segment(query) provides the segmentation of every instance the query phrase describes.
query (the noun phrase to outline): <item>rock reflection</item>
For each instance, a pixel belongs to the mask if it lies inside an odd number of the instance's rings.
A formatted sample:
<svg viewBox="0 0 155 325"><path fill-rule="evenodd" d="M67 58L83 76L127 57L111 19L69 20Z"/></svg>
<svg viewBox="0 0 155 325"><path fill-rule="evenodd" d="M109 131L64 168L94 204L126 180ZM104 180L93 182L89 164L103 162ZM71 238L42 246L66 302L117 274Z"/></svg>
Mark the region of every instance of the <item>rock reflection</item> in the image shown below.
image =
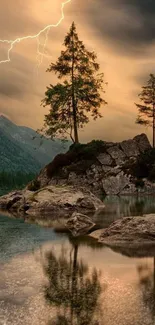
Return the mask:
<svg viewBox="0 0 155 325"><path fill-rule="evenodd" d="M137 268L138 273L139 277L139 284L142 294L142 298L145 305L150 311L153 322L154 325L155 317L155 258L154 256L153 263L153 272L152 269L149 264L139 264Z"/></svg>
<svg viewBox="0 0 155 325"><path fill-rule="evenodd" d="M101 273L95 269L91 270L88 267L82 260L78 260L78 244L73 244L71 250L66 250L63 247L58 257L53 251L47 252L44 268L45 273L48 279L48 283L45 288L45 298L48 304L55 308L52 309L52 318L48 324L49 325L103 325L102 320L102 312L100 302L100 298L102 290L100 279Z"/></svg>
<svg viewBox="0 0 155 325"><path fill-rule="evenodd" d="M119 218L122 217L133 216L147 214L155 213L155 203L154 196L148 195L150 196L138 196L134 195L136 196L131 196L113 197L109 197L107 196L104 201L105 207L105 212L110 215L111 214L115 214L115 217Z"/></svg>

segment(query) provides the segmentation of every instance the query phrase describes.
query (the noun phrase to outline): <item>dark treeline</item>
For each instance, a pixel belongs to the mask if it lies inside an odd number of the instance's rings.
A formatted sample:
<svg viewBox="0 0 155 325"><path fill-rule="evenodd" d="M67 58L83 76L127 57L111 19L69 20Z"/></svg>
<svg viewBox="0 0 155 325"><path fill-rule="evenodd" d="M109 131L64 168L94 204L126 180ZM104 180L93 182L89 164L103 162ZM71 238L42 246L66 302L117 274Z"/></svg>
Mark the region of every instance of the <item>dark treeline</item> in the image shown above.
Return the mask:
<svg viewBox="0 0 155 325"><path fill-rule="evenodd" d="M29 182L34 179L36 175L33 173L24 173L19 171L17 172L5 171L1 171L0 174L0 188L6 188L11 189L20 188L25 185Z"/></svg>

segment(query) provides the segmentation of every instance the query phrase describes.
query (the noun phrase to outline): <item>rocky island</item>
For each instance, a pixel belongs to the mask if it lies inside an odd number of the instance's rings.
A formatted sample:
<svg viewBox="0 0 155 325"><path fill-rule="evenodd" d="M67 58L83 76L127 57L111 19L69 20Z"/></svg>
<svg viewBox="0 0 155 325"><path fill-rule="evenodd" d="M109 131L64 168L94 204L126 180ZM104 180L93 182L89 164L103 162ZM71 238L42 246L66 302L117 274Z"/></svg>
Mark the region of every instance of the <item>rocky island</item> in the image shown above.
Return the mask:
<svg viewBox="0 0 155 325"><path fill-rule="evenodd" d="M137 190L145 193L154 192L155 190L155 186L145 178L143 182L139 182L140 176L136 170L142 162L138 160L145 154L145 152L147 156L152 148L146 135L145 134L141 134L132 139L116 143L100 141L93 141L87 144L80 144L71 146L69 151L65 154L57 155L54 160L43 169L41 171L36 181L37 186L41 188L48 185L71 185L77 188L84 188L88 189L96 195L102 197L105 195L121 195L137 193ZM32 189L34 184L32 183Z"/></svg>
<svg viewBox="0 0 155 325"><path fill-rule="evenodd" d="M43 219L47 217L52 220L59 218L65 219L66 226L75 236L93 231L95 228L93 217L96 211L104 211L104 206L102 199L104 195L130 195L139 193L146 194L155 192L155 184L150 179L150 169L151 159L153 150L145 134L141 134L132 139L116 143L100 141L93 141L87 144L72 145L67 153L56 156L52 162L43 168L35 180L28 184L26 188L20 191L14 191L0 198L0 208L4 210L8 210L15 216L23 216L27 219L34 219L39 217ZM97 236L100 241L109 246L117 246L131 243L138 244L145 241L149 243L155 241L155 220L154 216L146 216L145 218L139 217L120 219L103 231ZM154 165L152 162L151 177L153 177Z"/></svg>

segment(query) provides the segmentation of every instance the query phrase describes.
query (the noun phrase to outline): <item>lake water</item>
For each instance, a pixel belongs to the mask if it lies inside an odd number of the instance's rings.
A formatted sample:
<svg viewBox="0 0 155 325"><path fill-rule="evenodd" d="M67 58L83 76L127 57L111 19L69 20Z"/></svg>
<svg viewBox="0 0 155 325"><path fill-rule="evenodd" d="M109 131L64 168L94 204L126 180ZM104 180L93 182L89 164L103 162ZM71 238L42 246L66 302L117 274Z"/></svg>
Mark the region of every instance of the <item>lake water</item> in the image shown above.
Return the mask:
<svg viewBox="0 0 155 325"><path fill-rule="evenodd" d="M74 239L71 235L55 233L53 229L39 226L34 224L26 223L22 220L8 217L1 214L0 219L0 324L5 325L155 325L155 277L154 258L149 256L149 250L147 257L139 258L128 257L103 246L91 237L85 237ZM106 226L117 218L132 214L136 215L155 212L154 197L145 197L137 199L132 197L120 198L106 198L106 208L104 214L95 216L98 223Z"/></svg>

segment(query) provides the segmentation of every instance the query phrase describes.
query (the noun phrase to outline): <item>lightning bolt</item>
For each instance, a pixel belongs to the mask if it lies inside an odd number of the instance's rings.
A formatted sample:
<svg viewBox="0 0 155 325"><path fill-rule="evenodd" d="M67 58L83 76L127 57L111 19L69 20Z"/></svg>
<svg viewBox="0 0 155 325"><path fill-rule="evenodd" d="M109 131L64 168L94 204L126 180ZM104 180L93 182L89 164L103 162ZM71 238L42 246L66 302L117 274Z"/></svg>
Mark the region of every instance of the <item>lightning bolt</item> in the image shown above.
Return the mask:
<svg viewBox="0 0 155 325"><path fill-rule="evenodd" d="M50 57L51 59L51 56L47 55L45 52L46 45L48 40L48 36L50 29L50 27L49 27L46 32L45 40L43 46L43 50L41 53L40 48L41 43L40 45L39 37L37 37L37 53L36 60L37 62L36 66L34 70L35 74L39 75L38 74L39 67L41 66L41 65L43 61L43 57Z"/></svg>
<svg viewBox="0 0 155 325"><path fill-rule="evenodd" d="M10 62L11 60L10 56L11 52L16 44L21 42L25 40L31 39L37 39L38 43L37 52L37 56L38 66L40 66L43 60L43 57L46 56L45 51L46 46L48 38L48 35L51 28L55 28L59 26L64 19L65 17L64 13L64 9L65 5L71 2L71 0L67 0L63 2L61 6L61 17L57 23L55 24L48 25L37 33L38 34L25 36L23 37L19 37L14 40L1 40L0 38L0 43L9 44L10 46L8 50L7 57L7 59L6 60L2 60L1 59L0 64ZM43 52L40 52L40 46L39 37L44 33L46 33L45 41L43 47Z"/></svg>

